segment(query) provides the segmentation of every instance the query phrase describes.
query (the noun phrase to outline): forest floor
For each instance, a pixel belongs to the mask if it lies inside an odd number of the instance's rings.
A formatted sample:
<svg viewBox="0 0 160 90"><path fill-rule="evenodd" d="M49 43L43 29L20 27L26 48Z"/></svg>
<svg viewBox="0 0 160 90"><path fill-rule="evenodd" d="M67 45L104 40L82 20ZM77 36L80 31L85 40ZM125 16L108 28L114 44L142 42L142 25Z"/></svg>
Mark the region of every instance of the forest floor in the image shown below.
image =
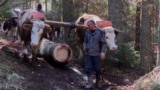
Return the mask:
<svg viewBox="0 0 160 90"><path fill-rule="evenodd" d="M0 82L0 90L85 90L84 85L84 74L83 76L84 71L84 67L81 66L77 61L78 60L74 60L68 63L65 67L57 68L53 66L52 66L46 62L37 62L33 64L27 62L19 58L17 53L21 45L19 41L12 42L12 41L4 39L3 34L4 33L0 33ZM102 82L103 88L99 89L95 88L92 90L128 90L127 87L133 84L134 79L135 81L135 76L130 75L130 73L126 73L109 70L107 70L103 69L102 77Z"/></svg>

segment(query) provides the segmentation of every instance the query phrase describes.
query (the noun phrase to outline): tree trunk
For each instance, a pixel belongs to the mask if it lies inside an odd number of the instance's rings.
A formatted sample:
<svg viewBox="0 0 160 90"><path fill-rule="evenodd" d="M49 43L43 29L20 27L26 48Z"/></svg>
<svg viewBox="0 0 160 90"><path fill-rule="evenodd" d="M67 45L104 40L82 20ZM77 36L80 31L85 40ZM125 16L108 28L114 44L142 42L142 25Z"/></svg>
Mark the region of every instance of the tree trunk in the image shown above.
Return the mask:
<svg viewBox="0 0 160 90"><path fill-rule="evenodd" d="M108 8L109 18L112 22L113 23L113 27L118 29L121 30L122 30L122 11L123 5L122 4L122 0L108 0ZM123 35L121 34L122 35L119 34L117 38L118 39L117 42L118 40L117 44L120 44L120 42L123 42Z"/></svg>
<svg viewBox="0 0 160 90"><path fill-rule="evenodd" d="M27 10L28 6L28 0L26 0L25 5L26 3L26 7L25 7Z"/></svg>
<svg viewBox="0 0 160 90"><path fill-rule="evenodd" d="M136 7L136 20L135 33L135 45L134 46L135 50L139 51L140 49L140 22L141 16L140 18L141 12L141 8L140 7L141 3L139 2Z"/></svg>
<svg viewBox="0 0 160 90"><path fill-rule="evenodd" d="M0 7L1 7L7 3L9 1L7 0L2 0L0 3Z"/></svg>
<svg viewBox="0 0 160 90"><path fill-rule="evenodd" d="M151 49L152 45L151 30L151 9L153 5L152 1L150 0L145 0L147 1L142 1L142 18L141 16L142 20L141 24L142 26L141 25L140 40L140 74L144 74L147 73L152 70L154 66L154 62L152 56L152 47Z"/></svg>
<svg viewBox="0 0 160 90"><path fill-rule="evenodd" d="M74 22L75 18L74 15L74 5L73 0L64 0L62 1L63 5L63 21L66 22ZM69 37L70 32L70 28L64 28L64 40L66 43L69 38L68 35Z"/></svg>
<svg viewBox="0 0 160 90"><path fill-rule="evenodd" d="M83 10L87 13L88 13L89 1L90 0L85 0L86 4L85 10Z"/></svg>
<svg viewBox="0 0 160 90"><path fill-rule="evenodd" d="M55 5L56 7L56 0L51 0L52 4L51 2L51 9L52 11L56 10Z"/></svg>
<svg viewBox="0 0 160 90"><path fill-rule="evenodd" d="M158 21L157 32L158 36L157 43L158 43L157 54L156 66L159 66L160 64L160 51L159 53L160 49L160 15L159 17L160 9L160 5L158 4L160 4L159 0L157 1L158 7L158 12L157 10L158 14L157 18L158 16L158 20L157 23Z"/></svg>

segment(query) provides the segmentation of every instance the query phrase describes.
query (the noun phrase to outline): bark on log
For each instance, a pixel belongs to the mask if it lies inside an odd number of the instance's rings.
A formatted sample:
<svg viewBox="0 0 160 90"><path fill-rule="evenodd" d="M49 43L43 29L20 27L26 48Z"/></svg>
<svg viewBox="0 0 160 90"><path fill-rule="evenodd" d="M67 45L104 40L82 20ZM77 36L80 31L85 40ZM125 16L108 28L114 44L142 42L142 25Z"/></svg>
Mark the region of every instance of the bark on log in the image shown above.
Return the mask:
<svg viewBox="0 0 160 90"><path fill-rule="evenodd" d="M81 25L73 23L67 22L53 21L49 20L45 20L45 23L51 25L62 27L69 27L82 28L84 29L88 27L84 25Z"/></svg>
<svg viewBox="0 0 160 90"><path fill-rule="evenodd" d="M65 22L55 21L49 20L45 20L44 23L47 24L52 25L50 26L62 27L66 27L75 28L86 29L89 28L85 25L75 24L77 23ZM32 25L33 20L29 21L31 22Z"/></svg>
<svg viewBox="0 0 160 90"><path fill-rule="evenodd" d="M46 39L43 39L39 48L39 50L38 54L43 57L44 57L45 60L51 64L55 64L53 65L57 64L57 65L61 64L65 64L70 61L72 60L72 56L73 56L71 48L66 44L64 44L52 42Z"/></svg>

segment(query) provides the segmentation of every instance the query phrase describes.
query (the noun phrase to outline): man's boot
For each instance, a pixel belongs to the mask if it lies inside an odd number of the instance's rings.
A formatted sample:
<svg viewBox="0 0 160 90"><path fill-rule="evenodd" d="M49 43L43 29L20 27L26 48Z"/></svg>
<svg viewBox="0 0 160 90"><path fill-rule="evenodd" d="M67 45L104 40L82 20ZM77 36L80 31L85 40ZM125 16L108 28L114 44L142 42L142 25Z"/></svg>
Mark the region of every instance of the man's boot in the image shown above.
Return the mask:
<svg viewBox="0 0 160 90"><path fill-rule="evenodd" d="M101 79L101 77L99 76L97 77L96 78L96 87L98 88L102 88Z"/></svg>
<svg viewBox="0 0 160 90"><path fill-rule="evenodd" d="M91 76L89 76L87 81L86 88L88 89L93 88L93 77Z"/></svg>

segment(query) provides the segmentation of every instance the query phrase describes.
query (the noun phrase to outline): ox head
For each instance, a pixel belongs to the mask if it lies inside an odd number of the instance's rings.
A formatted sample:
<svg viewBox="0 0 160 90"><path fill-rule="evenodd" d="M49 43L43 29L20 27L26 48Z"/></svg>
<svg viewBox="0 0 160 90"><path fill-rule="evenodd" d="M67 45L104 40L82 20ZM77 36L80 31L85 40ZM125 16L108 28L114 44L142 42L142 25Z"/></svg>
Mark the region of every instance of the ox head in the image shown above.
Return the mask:
<svg viewBox="0 0 160 90"><path fill-rule="evenodd" d="M24 24L23 27L25 30L31 30L31 46L37 46L42 38L43 34L45 34L51 32L51 27L47 24L44 23L44 21L36 20L31 22L33 23L31 24Z"/></svg>
<svg viewBox="0 0 160 90"><path fill-rule="evenodd" d="M45 18L44 14L33 9L26 9L28 10L24 10L23 13L19 19L19 26L26 30L29 30L27 31L31 32L31 38L30 36L31 42L31 46L35 46L39 45L40 40L41 41L43 34L48 33L52 30L51 29L50 26L44 23Z"/></svg>
<svg viewBox="0 0 160 90"><path fill-rule="evenodd" d="M11 9L11 13L12 17L19 17L22 12L21 9L17 8L13 8L15 9Z"/></svg>
<svg viewBox="0 0 160 90"><path fill-rule="evenodd" d="M113 27L109 26L110 27L105 27L101 29L101 30L105 32L105 38L107 45L107 47L111 50L116 50L117 48L117 46L115 42L116 35L115 31Z"/></svg>
<svg viewBox="0 0 160 90"><path fill-rule="evenodd" d="M33 21L33 25L31 31L31 45L36 46L37 46L43 33L43 32L45 25L43 21Z"/></svg>

